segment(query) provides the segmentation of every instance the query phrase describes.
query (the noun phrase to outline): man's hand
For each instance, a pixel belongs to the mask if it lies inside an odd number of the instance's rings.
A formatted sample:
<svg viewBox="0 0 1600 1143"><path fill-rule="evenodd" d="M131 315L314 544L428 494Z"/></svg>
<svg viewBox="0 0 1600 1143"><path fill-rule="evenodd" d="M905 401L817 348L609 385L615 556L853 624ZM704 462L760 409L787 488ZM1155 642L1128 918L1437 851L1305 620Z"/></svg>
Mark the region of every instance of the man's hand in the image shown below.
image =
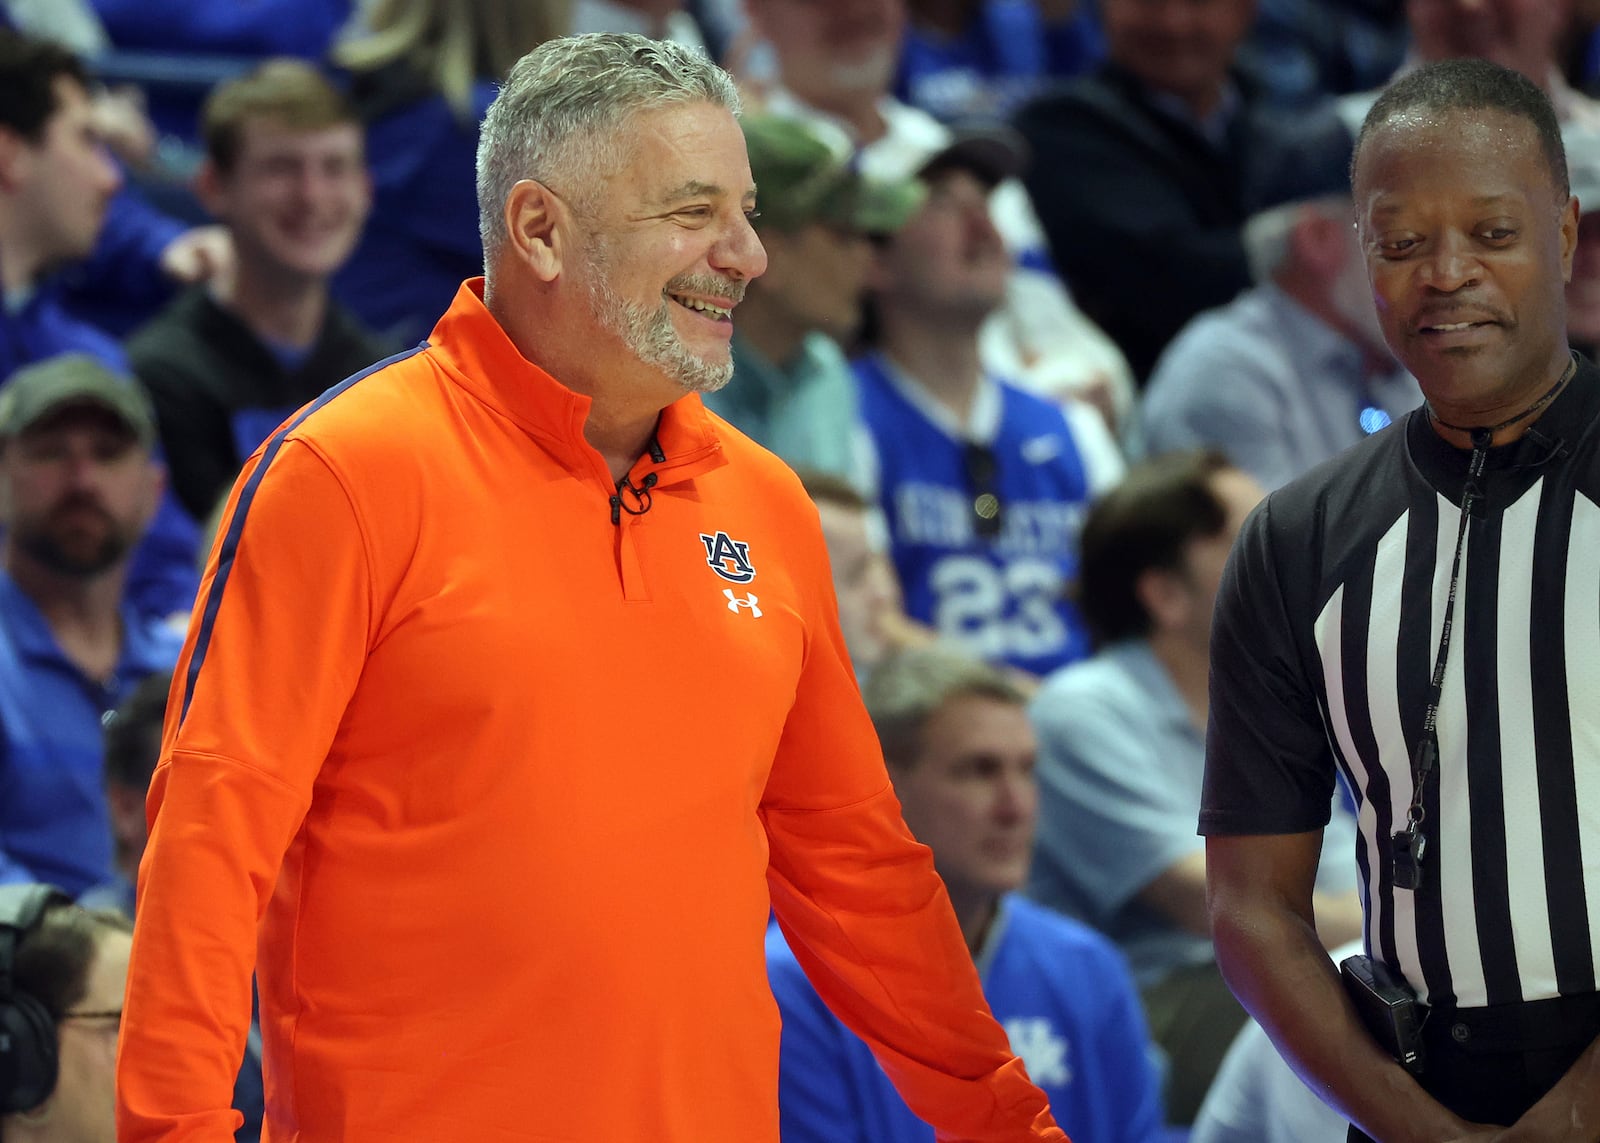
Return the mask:
<svg viewBox="0 0 1600 1143"><path fill-rule="evenodd" d="M132 85L97 91L91 107L91 114L96 132L108 148L123 162L133 168L143 168L149 164L155 152L157 137L155 129L146 111L143 92Z"/></svg>
<svg viewBox="0 0 1600 1143"><path fill-rule="evenodd" d="M1600 1040L1595 1040L1584 1052L1561 1079L1513 1125L1493 1137L1498 1143L1597 1143L1600 1139Z"/></svg>
<svg viewBox="0 0 1600 1143"><path fill-rule="evenodd" d="M1289 835L1207 838L1209 908L1218 963L1236 996L1267 1031L1285 1059L1331 1105L1382 1143L1437 1143L1442 1140L1488 1138L1434 1100L1372 1040L1361 1024L1313 925L1313 891L1321 847L1320 831Z"/></svg>
<svg viewBox="0 0 1600 1143"><path fill-rule="evenodd" d="M197 226L183 233L167 245L160 255L160 269L169 277L181 283L225 282L231 279L235 263L235 252L230 232L222 225Z"/></svg>

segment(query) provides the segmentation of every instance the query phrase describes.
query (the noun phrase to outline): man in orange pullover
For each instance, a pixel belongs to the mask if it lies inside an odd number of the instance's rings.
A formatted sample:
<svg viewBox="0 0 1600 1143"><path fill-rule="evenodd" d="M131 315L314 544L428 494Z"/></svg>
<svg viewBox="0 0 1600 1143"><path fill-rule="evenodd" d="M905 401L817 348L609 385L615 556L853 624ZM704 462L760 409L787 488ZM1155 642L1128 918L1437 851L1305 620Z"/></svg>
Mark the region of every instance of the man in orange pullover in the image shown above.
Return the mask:
<svg viewBox="0 0 1600 1143"><path fill-rule="evenodd" d="M778 1018L762 962L769 903L822 996L872 1045L909 1103L950 1141L1065 1141L990 1015L929 853L906 832L840 636L817 514L788 468L705 410L698 395L728 379L730 313L766 259L748 221L756 201L729 78L699 55L632 36L552 40L518 63L483 125L478 165L487 279L466 283L425 344L342 384L292 418L247 464L227 509L172 691L162 760L155 777L119 1066L119 1139L224 1143L237 1120L227 1103L250 1017L250 970L259 974L269 1141L776 1143Z"/></svg>

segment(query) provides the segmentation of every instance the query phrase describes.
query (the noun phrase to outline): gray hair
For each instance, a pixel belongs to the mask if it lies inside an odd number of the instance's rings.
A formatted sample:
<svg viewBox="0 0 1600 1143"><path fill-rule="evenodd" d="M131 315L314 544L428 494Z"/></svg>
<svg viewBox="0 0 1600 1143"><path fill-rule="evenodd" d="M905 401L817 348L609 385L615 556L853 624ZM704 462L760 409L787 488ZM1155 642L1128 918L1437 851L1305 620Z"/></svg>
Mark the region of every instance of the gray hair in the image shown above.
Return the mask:
<svg viewBox="0 0 1600 1143"><path fill-rule="evenodd" d="M1291 201L1260 211L1248 219L1242 230L1242 241L1252 282L1257 285L1271 281L1283 266L1289 254L1290 237L1303 211L1309 209L1326 218L1353 221L1353 207L1348 195L1331 194L1313 198Z"/></svg>
<svg viewBox="0 0 1600 1143"><path fill-rule="evenodd" d="M1027 697L1004 673L989 664L940 646L901 650L871 671L862 688L863 700L877 732L886 761L897 769L914 766L922 752L922 732L928 720L951 701L964 697L980 697L1025 707Z"/></svg>
<svg viewBox="0 0 1600 1143"><path fill-rule="evenodd" d="M601 175L621 167L629 145L620 128L635 113L703 101L739 114L742 104L730 75L698 51L632 34L599 33L565 37L545 42L522 57L511 70L482 122L476 160L480 229L487 273L504 242L502 211L513 186L523 178L549 183L557 193L576 197L581 208L598 188Z"/></svg>

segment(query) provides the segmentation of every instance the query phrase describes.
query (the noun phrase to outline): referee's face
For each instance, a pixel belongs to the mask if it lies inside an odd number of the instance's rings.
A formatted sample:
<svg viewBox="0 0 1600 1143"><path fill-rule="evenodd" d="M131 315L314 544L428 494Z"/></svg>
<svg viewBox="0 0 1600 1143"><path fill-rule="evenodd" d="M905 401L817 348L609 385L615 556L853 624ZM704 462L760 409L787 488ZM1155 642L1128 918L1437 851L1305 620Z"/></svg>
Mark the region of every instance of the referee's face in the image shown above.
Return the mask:
<svg viewBox="0 0 1600 1143"><path fill-rule="evenodd" d="M1497 110L1437 112L1401 111L1370 134L1358 153L1355 178L1358 224L1381 325L1391 349L1417 379L1439 418L1457 424L1484 424L1506 419L1530 404L1556 380L1567 363L1563 285L1570 275L1577 234L1576 204L1559 190L1531 121Z"/></svg>

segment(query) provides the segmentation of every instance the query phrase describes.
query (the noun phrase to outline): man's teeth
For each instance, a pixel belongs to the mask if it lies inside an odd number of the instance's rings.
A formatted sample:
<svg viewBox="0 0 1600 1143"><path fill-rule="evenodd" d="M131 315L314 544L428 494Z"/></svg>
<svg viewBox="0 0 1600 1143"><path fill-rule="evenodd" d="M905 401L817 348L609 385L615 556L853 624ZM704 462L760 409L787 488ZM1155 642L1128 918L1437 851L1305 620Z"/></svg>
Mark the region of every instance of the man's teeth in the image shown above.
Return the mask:
<svg viewBox="0 0 1600 1143"><path fill-rule="evenodd" d="M1458 322L1458 323L1435 325L1426 328L1438 332L1452 332L1464 330L1472 328L1479 323L1469 322Z"/></svg>
<svg viewBox="0 0 1600 1143"><path fill-rule="evenodd" d="M675 297L676 301L688 308L705 312L718 317L731 317L731 309L718 306L709 302L693 298Z"/></svg>

